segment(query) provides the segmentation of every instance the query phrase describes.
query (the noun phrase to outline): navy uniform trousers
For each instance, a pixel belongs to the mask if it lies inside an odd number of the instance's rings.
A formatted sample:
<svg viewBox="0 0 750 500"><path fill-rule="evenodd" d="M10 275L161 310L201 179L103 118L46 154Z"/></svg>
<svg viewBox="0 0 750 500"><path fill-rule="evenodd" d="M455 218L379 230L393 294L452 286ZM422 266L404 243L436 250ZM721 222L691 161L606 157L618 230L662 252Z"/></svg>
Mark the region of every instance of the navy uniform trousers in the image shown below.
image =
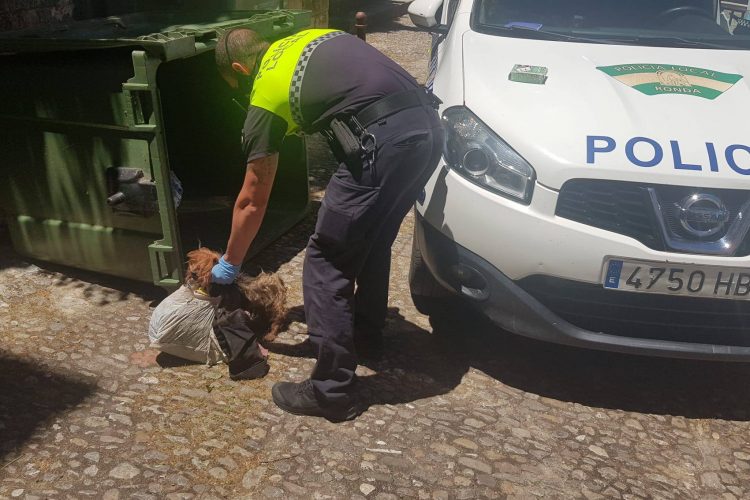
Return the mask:
<svg viewBox="0 0 750 500"><path fill-rule="evenodd" d="M367 127L368 131L375 136L377 145L374 159L365 163L360 180L353 177L345 164L341 164L329 182L319 211L315 232L308 242L303 272L304 303L310 340L317 355L317 362L311 377L317 396L323 403L344 404L349 402L357 361L354 345L354 324L356 315L357 329L380 333L385 324L392 245L398 233L401 224L436 167L443 150L444 134L437 112L431 107L415 107L401 111Z"/></svg>

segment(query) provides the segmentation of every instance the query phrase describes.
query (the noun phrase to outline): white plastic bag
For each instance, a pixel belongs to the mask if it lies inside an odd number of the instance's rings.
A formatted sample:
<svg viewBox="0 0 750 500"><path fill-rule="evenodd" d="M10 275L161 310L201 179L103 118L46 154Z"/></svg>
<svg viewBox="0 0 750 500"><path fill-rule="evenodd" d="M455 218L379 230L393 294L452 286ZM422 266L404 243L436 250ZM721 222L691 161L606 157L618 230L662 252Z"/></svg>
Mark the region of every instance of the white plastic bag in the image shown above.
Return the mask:
<svg viewBox="0 0 750 500"><path fill-rule="evenodd" d="M219 345L212 328L216 307L220 299L196 293L187 286L183 286L170 295L156 307L152 314L149 327L149 336L151 343L151 347L181 358L212 365L225 360L225 355Z"/></svg>

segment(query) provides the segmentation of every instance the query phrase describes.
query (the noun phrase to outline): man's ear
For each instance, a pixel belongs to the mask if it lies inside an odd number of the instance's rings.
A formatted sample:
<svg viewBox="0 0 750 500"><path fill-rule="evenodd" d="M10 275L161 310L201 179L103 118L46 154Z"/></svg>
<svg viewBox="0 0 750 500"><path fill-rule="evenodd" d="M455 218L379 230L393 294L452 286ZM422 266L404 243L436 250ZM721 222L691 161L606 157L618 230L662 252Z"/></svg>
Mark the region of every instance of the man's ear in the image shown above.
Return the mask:
<svg viewBox="0 0 750 500"><path fill-rule="evenodd" d="M250 71L248 67L238 62L233 62L231 65L232 69L236 72L245 75L250 75Z"/></svg>

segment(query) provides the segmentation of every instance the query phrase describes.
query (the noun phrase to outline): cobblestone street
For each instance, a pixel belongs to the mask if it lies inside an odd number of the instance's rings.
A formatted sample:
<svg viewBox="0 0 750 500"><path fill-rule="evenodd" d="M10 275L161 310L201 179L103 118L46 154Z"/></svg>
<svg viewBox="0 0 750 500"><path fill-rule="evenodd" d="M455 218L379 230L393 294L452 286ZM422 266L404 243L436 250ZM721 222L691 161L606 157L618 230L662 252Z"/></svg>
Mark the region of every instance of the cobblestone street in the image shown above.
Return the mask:
<svg viewBox="0 0 750 500"><path fill-rule="evenodd" d="M264 498L470 499L475 498L750 498L750 366L635 357L566 348L508 335L459 306L448 318L429 318L418 313L411 302L408 281L413 216L408 217L394 246L385 359L359 367L360 388L369 409L354 421L340 424L282 413L271 401L270 388L276 381L305 379L314 363L307 349L301 287L303 248L314 226L315 212L333 165L320 139L311 142L313 209L303 222L255 258L247 270L278 271L289 287L290 326L271 348L271 370L264 380L231 382L225 368L181 363L148 348L147 330L151 312L165 294L153 288L26 260L12 252L4 226L0 231L0 498L40 499L49 498L159 499ZM382 31L369 34L368 40L424 81L430 39L403 19Z"/></svg>

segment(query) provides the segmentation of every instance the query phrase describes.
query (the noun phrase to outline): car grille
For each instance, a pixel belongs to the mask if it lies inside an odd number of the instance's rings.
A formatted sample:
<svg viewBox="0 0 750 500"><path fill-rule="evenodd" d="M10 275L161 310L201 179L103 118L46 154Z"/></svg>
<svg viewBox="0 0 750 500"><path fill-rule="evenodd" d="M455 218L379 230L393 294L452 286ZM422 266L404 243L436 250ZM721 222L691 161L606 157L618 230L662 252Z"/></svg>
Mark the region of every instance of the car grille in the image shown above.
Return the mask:
<svg viewBox="0 0 750 500"><path fill-rule="evenodd" d="M517 282L521 287L553 312L573 325L591 331L629 337L719 345L750 346L750 302L744 301L682 297L663 295L630 293L605 289L599 285L585 284L562 279L542 276L533 276Z"/></svg>
<svg viewBox="0 0 750 500"><path fill-rule="evenodd" d="M555 215L597 228L624 235L635 239L651 249L662 251L680 251L669 248L659 225L660 217L672 235L685 239L691 239L681 228L674 208L679 201L698 191L716 195L726 204L730 214L730 218L727 228L736 220L742 204L749 198L748 190L723 190L647 184L619 181L576 179L564 184L559 194ZM734 256L745 256L750 254L750 237L746 236ZM654 208L649 193L650 188L657 192L664 210L660 211ZM717 240L723 237L725 233L720 233L711 238Z"/></svg>
<svg viewBox="0 0 750 500"><path fill-rule="evenodd" d="M642 185L635 183L592 180L573 180L566 183L559 194L556 215L581 223L634 238L650 248L658 250L665 249L647 191Z"/></svg>

